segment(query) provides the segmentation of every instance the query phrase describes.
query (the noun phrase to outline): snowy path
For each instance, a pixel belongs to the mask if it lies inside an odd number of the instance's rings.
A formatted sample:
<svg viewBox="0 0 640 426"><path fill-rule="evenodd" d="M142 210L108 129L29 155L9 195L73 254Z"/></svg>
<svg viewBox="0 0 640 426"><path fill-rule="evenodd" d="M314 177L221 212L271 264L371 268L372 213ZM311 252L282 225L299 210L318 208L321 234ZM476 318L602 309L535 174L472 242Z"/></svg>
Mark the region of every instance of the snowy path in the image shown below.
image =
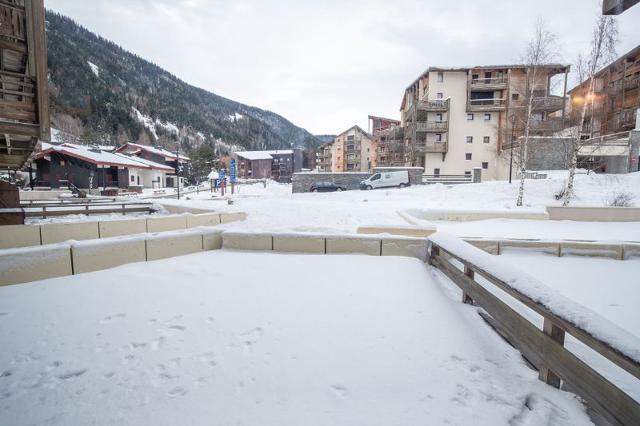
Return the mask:
<svg viewBox="0 0 640 426"><path fill-rule="evenodd" d="M458 302L450 284L440 283L426 265L412 259L357 256L313 256L223 252L203 253L159 262L131 265L101 272L0 289L0 417L9 424L121 424L141 425L209 424L282 425L287 424L324 425L509 424L542 424L553 418L559 424L589 424L576 398L542 384L519 356L479 319L475 310Z"/></svg>

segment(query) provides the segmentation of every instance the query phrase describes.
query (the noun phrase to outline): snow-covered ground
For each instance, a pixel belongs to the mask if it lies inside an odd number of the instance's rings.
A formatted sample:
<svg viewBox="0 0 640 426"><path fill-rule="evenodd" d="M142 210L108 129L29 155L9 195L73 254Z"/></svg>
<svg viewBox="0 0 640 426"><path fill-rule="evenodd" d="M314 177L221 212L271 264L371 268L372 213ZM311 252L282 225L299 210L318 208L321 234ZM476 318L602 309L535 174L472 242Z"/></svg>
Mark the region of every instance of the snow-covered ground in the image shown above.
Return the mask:
<svg viewBox="0 0 640 426"><path fill-rule="evenodd" d="M546 205L560 205L553 195L563 186L564 174L553 173L548 180L528 180L526 184L525 207L519 208L515 207L518 185L502 181L470 185L448 186L441 185L419 186L403 189L390 189L371 191L351 191L339 193L291 194L291 185L270 182L265 189L262 184L240 186L238 194L228 196L233 202L232 206L206 192L188 195L189 200L162 200L162 203L184 205L220 211L246 211L249 215L248 221L226 225L232 229L278 230L312 232L355 232L358 226L406 224L397 211L439 209L494 210L544 212ZM640 223L595 223L559 221L539 221L496 219L474 222L433 222L439 229L462 236L613 240L640 241ZM630 194L635 201L636 205L640 205L640 173L624 175L577 175L576 180L577 199L571 204L578 206L604 206L614 194L622 192Z"/></svg>
<svg viewBox="0 0 640 426"><path fill-rule="evenodd" d="M450 293L451 284L442 282L422 263L414 259L355 256L313 256L217 251L0 289L0 420L9 425L43 424L160 425L190 424L307 425L527 424L581 425L590 423L576 397L542 384L514 350L477 317L476 309L462 304Z"/></svg>

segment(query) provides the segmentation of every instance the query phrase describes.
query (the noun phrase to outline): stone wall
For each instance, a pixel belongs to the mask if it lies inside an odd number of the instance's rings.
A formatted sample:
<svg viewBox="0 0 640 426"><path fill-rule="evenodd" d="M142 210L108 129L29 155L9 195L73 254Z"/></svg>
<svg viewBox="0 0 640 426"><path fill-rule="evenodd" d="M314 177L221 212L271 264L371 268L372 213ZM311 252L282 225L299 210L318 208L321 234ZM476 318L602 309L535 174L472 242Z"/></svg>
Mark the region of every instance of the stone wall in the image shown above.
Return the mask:
<svg viewBox="0 0 640 426"><path fill-rule="evenodd" d="M564 170L569 168L571 157L571 152L572 142L570 138L534 137L529 140L527 154L527 170ZM514 163L514 170L516 169ZM518 149L514 147L514 150Z"/></svg>
<svg viewBox="0 0 640 426"><path fill-rule="evenodd" d="M292 180L293 186L293 193L299 193L310 192L311 185L317 182L332 182L349 190L360 190L360 182L371 176L371 173L341 173L319 172L310 172L308 173L295 173Z"/></svg>
<svg viewBox="0 0 640 426"><path fill-rule="evenodd" d="M405 170L409 172L409 179L411 185L419 185L423 183L422 175L424 174L424 168L420 167L375 167L373 170L374 173L390 172L399 171L405 171Z"/></svg>

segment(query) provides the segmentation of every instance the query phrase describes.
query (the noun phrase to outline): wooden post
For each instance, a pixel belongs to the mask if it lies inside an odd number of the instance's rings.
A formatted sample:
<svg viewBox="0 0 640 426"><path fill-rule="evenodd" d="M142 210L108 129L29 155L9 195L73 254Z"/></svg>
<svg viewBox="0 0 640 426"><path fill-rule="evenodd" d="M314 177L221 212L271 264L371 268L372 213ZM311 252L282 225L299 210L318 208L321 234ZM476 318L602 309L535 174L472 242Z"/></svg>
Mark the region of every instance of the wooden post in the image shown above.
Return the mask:
<svg viewBox="0 0 640 426"><path fill-rule="evenodd" d="M565 335L565 331L557 326L547 318L544 319L543 330L544 334L550 337L555 342L562 346L564 345ZM552 386L558 388L561 386L561 378L545 365L542 365L539 374L539 379Z"/></svg>
<svg viewBox="0 0 640 426"><path fill-rule="evenodd" d="M122 215L126 215L125 209L125 205L124 203L121 205L122 209Z"/></svg>
<svg viewBox="0 0 640 426"><path fill-rule="evenodd" d="M46 210L46 206L41 207L43 208L43 212L42 213L43 219L46 219L47 217Z"/></svg>
<svg viewBox="0 0 640 426"><path fill-rule="evenodd" d="M474 303L473 299L466 293L463 290L462 298L462 302L465 304L473 305ZM473 280L475 276L474 272L469 266L465 265L464 268L464 275L468 277Z"/></svg>

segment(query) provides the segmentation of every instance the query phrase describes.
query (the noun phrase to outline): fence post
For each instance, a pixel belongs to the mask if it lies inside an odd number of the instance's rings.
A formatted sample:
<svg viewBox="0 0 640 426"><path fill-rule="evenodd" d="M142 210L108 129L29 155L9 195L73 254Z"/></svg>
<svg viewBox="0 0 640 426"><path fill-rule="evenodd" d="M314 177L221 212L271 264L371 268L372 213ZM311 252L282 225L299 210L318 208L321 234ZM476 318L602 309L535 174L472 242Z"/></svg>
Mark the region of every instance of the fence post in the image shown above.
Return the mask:
<svg viewBox="0 0 640 426"><path fill-rule="evenodd" d="M121 204L122 211L122 215L126 215L125 210L125 204L123 204L125 203Z"/></svg>
<svg viewBox="0 0 640 426"><path fill-rule="evenodd" d="M553 341L562 346L564 345L565 335L565 331L554 324L553 322L546 318L544 318L543 330L544 334L550 337ZM542 364L539 373L539 379L553 387L560 388L561 384L561 379L547 366Z"/></svg>
<svg viewBox="0 0 640 426"><path fill-rule="evenodd" d="M43 219L46 219L47 218L46 211L46 206L43 206L42 209L43 209L42 213Z"/></svg>
<svg viewBox="0 0 640 426"><path fill-rule="evenodd" d="M462 297L462 302L465 304L473 305L474 303L473 299L465 292L463 290ZM464 275L468 277L473 280L475 276L475 273L469 266L465 265L464 268Z"/></svg>

